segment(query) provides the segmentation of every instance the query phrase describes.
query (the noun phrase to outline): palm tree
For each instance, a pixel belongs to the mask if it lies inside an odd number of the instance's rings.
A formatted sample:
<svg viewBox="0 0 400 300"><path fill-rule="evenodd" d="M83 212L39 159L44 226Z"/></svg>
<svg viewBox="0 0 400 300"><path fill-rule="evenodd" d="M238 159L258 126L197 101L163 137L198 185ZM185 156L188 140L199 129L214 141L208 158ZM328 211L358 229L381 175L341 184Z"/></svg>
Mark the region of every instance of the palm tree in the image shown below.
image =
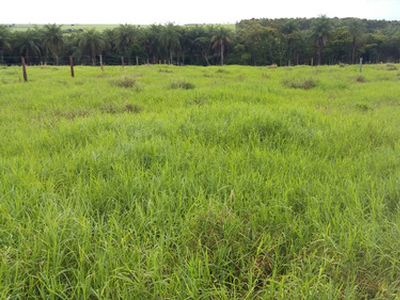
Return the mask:
<svg viewBox="0 0 400 300"><path fill-rule="evenodd" d="M148 58L152 57L152 60L153 64L156 64L160 58L163 48L162 50L160 38L162 27L163 26L154 24L144 29L143 34L141 41L142 46L144 49L146 53Z"/></svg>
<svg viewBox="0 0 400 300"><path fill-rule="evenodd" d="M220 47L221 63L221 67L224 63L224 57L225 47L232 42L231 36L232 34L230 30L221 26L220 26L215 29L215 30L211 39L213 49Z"/></svg>
<svg viewBox="0 0 400 300"><path fill-rule="evenodd" d="M30 63L34 60L35 56L37 57L41 57L42 53L42 48L43 48L40 42L40 37L38 33L38 31L28 29L27 31L23 32L18 32L16 36L15 37L16 39L15 44L16 50L17 48L20 54L20 55L25 56L27 62Z"/></svg>
<svg viewBox="0 0 400 300"><path fill-rule="evenodd" d="M352 44L351 63L354 64L355 62L355 57L357 49L360 45L363 36L365 32L365 28L363 22L359 19L354 19L351 19L348 25L348 29L352 37Z"/></svg>
<svg viewBox="0 0 400 300"><path fill-rule="evenodd" d="M291 19L290 19L286 21L285 20L281 30L286 41L287 45L287 58L289 62L293 60L294 61L295 61L297 65L299 62L299 53L301 32L299 26L299 25L295 20Z"/></svg>
<svg viewBox="0 0 400 300"><path fill-rule="evenodd" d="M173 61L173 56L176 51L180 49L181 34L179 30L179 27L173 24L173 23L169 23L163 27L160 33L160 40L162 44L170 55L170 62L172 65Z"/></svg>
<svg viewBox="0 0 400 300"><path fill-rule="evenodd" d="M0 26L0 62L4 60L3 54L6 49L11 49L10 42L9 44L10 37L9 32L6 26Z"/></svg>
<svg viewBox="0 0 400 300"><path fill-rule="evenodd" d="M128 55L129 50L136 41L137 33L137 31L135 27L131 25L126 24L124 25L120 25L117 29L116 27L114 41L116 46L118 50L122 52L124 56L129 56ZM128 57L128 62L130 65L130 58Z"/></svg>
<svg viewBox="0 0 400 300"><path fill-rule="evenodd" d="M61 25L51 24L47 24L49 25L45 25L41 31L43 47L46 53L51 53L55 59L57 65L59 64L59 60L58 53L62 50L64 43L63 36L61 28Z"/></svg>
<svg viewBox="0 0 400 300"><path fill-rule="evenodd" d="M326 45L330 36L332 30L332 26L329 18L325 15L321 15L316 19L314 20L312 24L311 29L312 36L315 41L317 46L317 50L318 64L319 66L321 63L322 51L323 49Z"/></svg>
<svg viewBox="0 0 400 300"><path fill-rule="evenodd" d="M105 41L103 36L97 31L94 28L87 31L83 32L80 38L79 42L79 46L83 53L91 54L90 55L92 60L92 65L94 66L96 62L96 55L100 54L104 49L105 45Z"/></svg>

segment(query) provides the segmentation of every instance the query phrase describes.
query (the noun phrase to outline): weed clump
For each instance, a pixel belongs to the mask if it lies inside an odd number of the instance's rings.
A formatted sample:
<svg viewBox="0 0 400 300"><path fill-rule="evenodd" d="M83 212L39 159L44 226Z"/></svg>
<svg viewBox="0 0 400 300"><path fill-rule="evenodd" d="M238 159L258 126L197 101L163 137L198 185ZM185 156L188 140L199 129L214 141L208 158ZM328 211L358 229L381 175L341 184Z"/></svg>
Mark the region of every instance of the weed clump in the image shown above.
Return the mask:
<svg viewBox="0 0 400 300"><path fill-rule="evenodd" d="M172 70L164 69L159 69L158 72L161 73L173 73L173 71Z"/></svg>
<svg viewBox="0 0 400 300"><path fill-rule="evenodd" d="M140 113L143 109L143 108L136 104L132 104L128 102L126 102L123 109L126 112L134 113L136 114Z"/></svg>
<svg viewBox="0 0 400 300"><path fill-rule="evenodd" d="M67 111L57 110L53 111L53 115L58 117L62 117L69 120L74 120L75 118L82 117L86 117L90 116L91 112L87 109L82 109L84 110L75 110Z"/></svg>
<svg viewBox="0 0 400 300"><path fill-rule="evenodd" d="M386 70L390 71L397 70L398 69L396 65L392 64L387 64L386 66Z"/></svg>
<svg viewBox="0 0 400 300"><path fill-rule="evenodd" d="M368 105L369 104L362 103L358 103L360 104L356 104L356 108L361 111L365 112L371 109L370 108Z"/></svg>
<svg viewBox="0 0 400 300"><path fill-rule="evenodd" d="M307 90L315 87L316 86L316 82L314 80L310 79L305 79L307 80L294 80L296 81L286 80L284 81L284 85L289 88L300 89L302 89Z"/></svg>
<svg viewBox="0 0 400 300"><path fill-rule="evenodd" d="M213 78L214 76L208 73L204 73L203 76L203 77L208 78Z"/></svg>
<svg viewBox="0 0 400 300"><path fill-rule="evenodd" d="M112 86L118 87L129 88L130 88L136 85L137 83L136 79L131 77L124 77L119 79L113 80L110 82Z"/></svg>
<svg viewBox="0 0 400 300"><path fill-rule="evenodd" d="M195 85L189 82L187 82L183 80L177 80L179 81L172 82L169 86L170 89L187 89L185 90L194 89L195 87Z"/></svg>
<svg viewBox="0 0 400 300"><path fill-rule="evenodd" d="M262 77L268 79L271 77L270 74L266 73L262 73Z"/></svg>
<svg viewBox="0 0 400 300"><path fill-rule="evenodd" d="M360 83L365 83L366 81L365 77L361 75L360 75L356 77L355 80Z"/></svg>
<svg viewBox="0 0 400 300"><path fill-rule="evenodd" d="M236 80L243 81L246 79L246 76L242 74L238 75L236 78L238 79Z"/></svg>
<svg viewBox="0 0 400 300"><path fill-rule="evenodd" d="M259 279L257 286L262 286L264 280L271 276L274 269L279 269L279 273L284 274L287 270L285 266L286 262L282 257L288 258L288 254L286 242L283 237L282 232L274 233L261 231L261 228L253 227L249 220L249 215L240 217L228 208L219 207L221 208L210 207L208 210L198 212L188 223L185 238L187 249L197 255L202 255L207 252L207 258L210 263L210 272L213 277L228 282L232 282L236 276L245 281L249 276L253 276ZM262 250L258 248L260 236L268 236L268 241L264 246ZM243 249L247 255L243 257ZM226 262L221 261L222 256ZM232 202L232 192L230 198Z"/></svg>
<svg viewBox="0 0 400 300"><path fill-rule="evenodd" d="M186 105L191 106L203 106L205 103L207 99L207 97L205 96L197 96L191 99L186 99Z"/></svg>
<svg viewBox="0 0 400 300"><path fill-rule="evenodd" d="M226 70L219 68L221 69L218 69L217 68L216 73L223 74L229 74L230 72Z"/></svg>

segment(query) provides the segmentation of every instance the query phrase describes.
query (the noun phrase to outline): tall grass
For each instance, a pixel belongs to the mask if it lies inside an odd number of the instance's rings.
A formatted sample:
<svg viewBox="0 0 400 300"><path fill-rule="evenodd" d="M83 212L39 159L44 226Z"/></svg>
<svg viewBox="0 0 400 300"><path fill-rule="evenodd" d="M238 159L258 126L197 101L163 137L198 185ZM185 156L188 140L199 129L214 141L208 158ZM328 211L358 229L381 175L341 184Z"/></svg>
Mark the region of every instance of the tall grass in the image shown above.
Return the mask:
<svg viewBox="0 0 400 300"><path fill-rule="evenodd" d="M0 298L5 299L265 299L395 299L399 291L400 185L400 101L400 88L397 73L371 65L364 68L365 83L355 81L358 70L356 66L274 68L229 66L213 68L162 66L167 72L159 72L160 66L122 67L106 67L104 76L98 68L76 67L76 78L68 77L68 68L28 68L30 82L19 82L20 70L16 67L0 69L0 120ZM300 83L306 80L318 83L309 89L291 87L290 82ZM171 88L173 82L191 82L195 89Z"/></svg>

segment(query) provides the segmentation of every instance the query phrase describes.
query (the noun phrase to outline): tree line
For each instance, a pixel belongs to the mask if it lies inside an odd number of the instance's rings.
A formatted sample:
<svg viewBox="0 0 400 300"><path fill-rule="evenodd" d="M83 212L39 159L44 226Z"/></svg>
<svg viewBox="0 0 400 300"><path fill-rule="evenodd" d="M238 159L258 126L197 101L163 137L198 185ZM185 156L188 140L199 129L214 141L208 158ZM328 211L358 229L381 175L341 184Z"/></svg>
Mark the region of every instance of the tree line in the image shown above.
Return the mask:
<svg viewBox="0 0 400 300"><path fill-rule="evenodd" d="M253 19L240 21L232 28L220 25L208 25L180 26L170 23L163 25L137 26L125 24L112 29L101 31L94 29L64 32L61 25L50 24L23 31L12 30L5 26L0 26L0 64L18 64L22 55L28 64L66 64L71 54L77 64L96 65L101 54L104 63L112 65L144 63L164 63L184 65L221 65L225 64L262 65L335 64L339 63L354 64L362 57L365 62L375 63L382 62L400 62L400 21L370 20L353 18L337 19L322 15L316 18L276 19Z"/></svg>

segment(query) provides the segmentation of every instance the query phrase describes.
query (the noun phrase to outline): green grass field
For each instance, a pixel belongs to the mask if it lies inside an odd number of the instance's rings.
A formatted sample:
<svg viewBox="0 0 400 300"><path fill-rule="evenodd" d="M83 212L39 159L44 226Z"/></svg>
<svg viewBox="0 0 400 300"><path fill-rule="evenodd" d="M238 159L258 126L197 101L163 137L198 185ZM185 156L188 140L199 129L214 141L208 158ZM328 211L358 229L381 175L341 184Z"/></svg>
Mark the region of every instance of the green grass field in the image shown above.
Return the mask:
<svg viewBox="0 0 400 300"><path fill-rule="evenodd" d="M398 299L400 284L400 65L365 65L361 78L357 66L291 67L281 68L229 66L221 67L183 67L153 65L136 67L105 67L104 74L98 67L75 67L75 78L70 77L68 67L28 67L28 82L24 84L20 67L0 67L0 299Z"/></svg>

